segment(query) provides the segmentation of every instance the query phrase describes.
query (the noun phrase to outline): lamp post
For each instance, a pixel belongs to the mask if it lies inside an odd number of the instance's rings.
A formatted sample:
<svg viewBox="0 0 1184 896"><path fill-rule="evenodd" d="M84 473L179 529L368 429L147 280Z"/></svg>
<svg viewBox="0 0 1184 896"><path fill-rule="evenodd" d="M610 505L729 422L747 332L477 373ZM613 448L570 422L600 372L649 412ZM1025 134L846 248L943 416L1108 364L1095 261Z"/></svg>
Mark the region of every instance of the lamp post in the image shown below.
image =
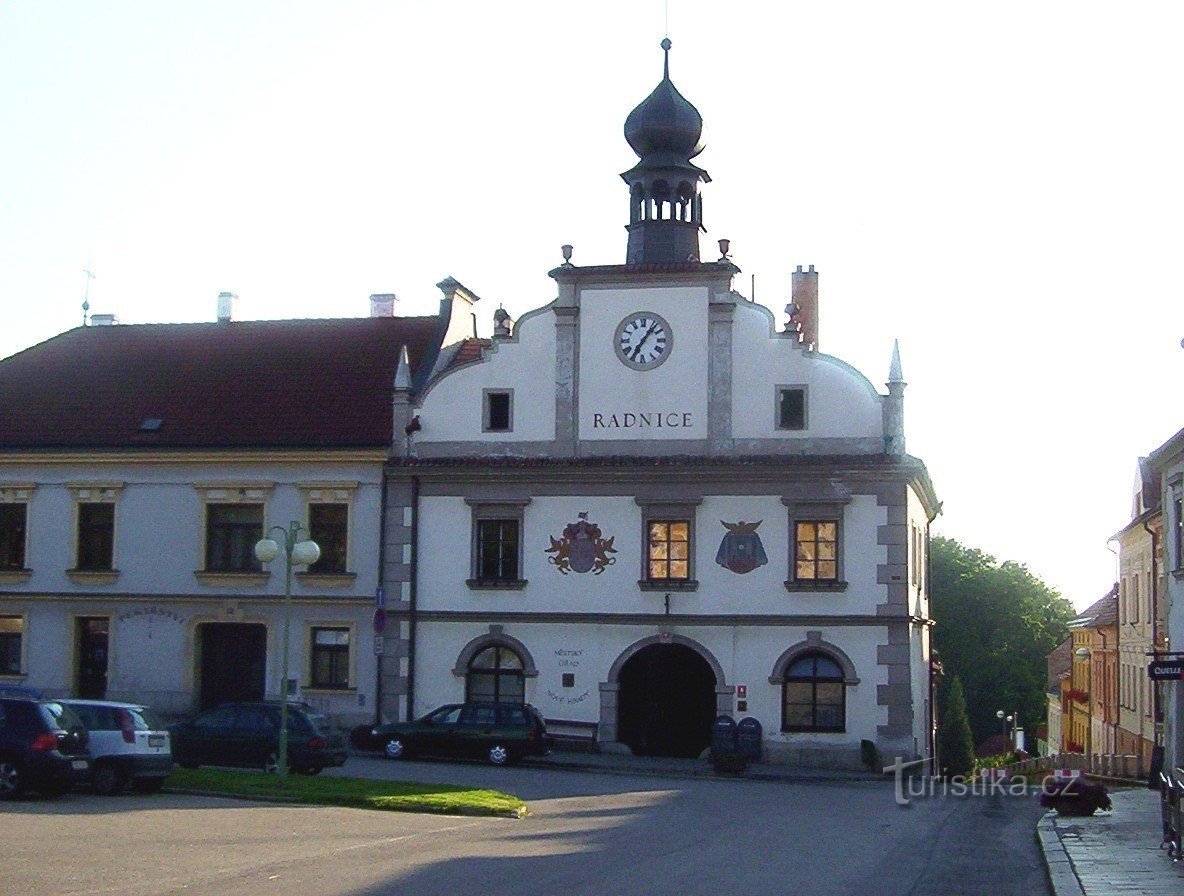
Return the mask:
<svg viewBox="0 0 1184 896"><path fill-rule="evenodd" d="M275 526L268 530L268 535L274 532L280 533L280 541L267 536L257 542L254 549L256 557L263 563L271 563L282 550L285 564L284 618L282 650L282 678L281 691L278 774L285 777L288 773L288 738L287 715L292 570L293 566L307 566L315 563L320 558L320 549L316 542L311 540L299 540L300 531L308 532L298 521L292 521L287 528Z"/></svg>
<svg viewBox="0 0 1184 896"><path fill-rule="evenodd" d="M1074 651L1076 657L1087 662L1087 704L1088 716L1086 736L1086 749L1087 765L1092 751L1092 718L1093 710L1092 687L1092 653L1087 647L1081 646Z"/></svg>
<svg viewBox="0 0 1184 896"><path fill-rule="evenodd" d="M1018 713L1007 714L1004 710L997 710L996 717L1001 721L1001 732L1007 741L1009 748L1014 749L1019 747L1015 742L1017 735L1016 728L1018 725Z"/></svg>

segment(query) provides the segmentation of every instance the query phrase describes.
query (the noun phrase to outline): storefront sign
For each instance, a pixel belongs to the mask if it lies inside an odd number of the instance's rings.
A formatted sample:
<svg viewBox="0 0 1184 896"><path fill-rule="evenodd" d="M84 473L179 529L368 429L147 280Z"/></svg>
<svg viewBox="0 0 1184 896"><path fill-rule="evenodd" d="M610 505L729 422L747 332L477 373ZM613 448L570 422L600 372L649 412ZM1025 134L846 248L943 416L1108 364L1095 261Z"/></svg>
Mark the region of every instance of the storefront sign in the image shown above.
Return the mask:
<svg viewBox="0 0 1184 896"><path fill-rule="evenodd" d="M1169 659L1152 661L1148 666L1149 676L1151 680L1159 681L1164 680L1177 680L1184 679L1184 658Z"/></svg>

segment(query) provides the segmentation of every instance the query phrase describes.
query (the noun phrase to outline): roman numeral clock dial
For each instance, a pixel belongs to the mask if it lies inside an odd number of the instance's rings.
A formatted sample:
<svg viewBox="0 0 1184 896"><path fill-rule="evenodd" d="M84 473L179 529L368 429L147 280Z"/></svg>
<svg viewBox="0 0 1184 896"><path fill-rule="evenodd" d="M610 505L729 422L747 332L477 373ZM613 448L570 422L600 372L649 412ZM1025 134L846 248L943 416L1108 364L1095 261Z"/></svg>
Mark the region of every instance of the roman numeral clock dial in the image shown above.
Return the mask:
<svg viewBox="0 0 1184 896"><path fill-rule="evenodd" d="M627 317L617 326L614 338L614 348L619 359L628 367L638 370L648 370L660 366L669 355L673 344L672 331L666 320L659 315L649 312L637 312Z"/></svg>

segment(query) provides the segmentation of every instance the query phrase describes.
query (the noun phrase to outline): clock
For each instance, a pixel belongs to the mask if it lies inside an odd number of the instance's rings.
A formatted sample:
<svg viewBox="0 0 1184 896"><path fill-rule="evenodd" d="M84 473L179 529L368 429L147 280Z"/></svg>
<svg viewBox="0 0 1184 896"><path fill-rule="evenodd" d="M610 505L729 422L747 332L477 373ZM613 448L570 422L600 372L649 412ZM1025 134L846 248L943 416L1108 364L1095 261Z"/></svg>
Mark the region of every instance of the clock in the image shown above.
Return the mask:
<svg viewBox="0 0 1184 896"><path fill-rule="evenodd" d="M614 337L614 348L619 359L627 366L637 370L648 370L660 366L671 353L673 341L671 327L664 318L651 312L640 311L628 316L617 326Z"/></svg>

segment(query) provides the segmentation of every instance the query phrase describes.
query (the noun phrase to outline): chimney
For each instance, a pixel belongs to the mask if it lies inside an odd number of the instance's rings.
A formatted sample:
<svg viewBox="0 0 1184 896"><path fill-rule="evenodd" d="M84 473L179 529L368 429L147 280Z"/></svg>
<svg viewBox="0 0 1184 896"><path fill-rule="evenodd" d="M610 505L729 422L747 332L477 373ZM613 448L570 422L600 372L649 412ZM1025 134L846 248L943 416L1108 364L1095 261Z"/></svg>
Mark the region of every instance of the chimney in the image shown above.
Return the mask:
<svg viewBox="0 0 1184 896"><path fill-rule="evenodd" d="M796 271L792 273L792 302L794 309L790 322L797 325L801 341L808 350L818 350L819 340L818 276L813 264L806 271L802 271L802 265L798 265Z"/></svg>
<svg viewBox="0 0 1184 896"><path fill-rule="evenodd" d="M119 321L116 315L112 313L97 313L92 315L90 319L92 326L110 326L117 325Z"/></svg>
<svg viewBox="0 0 1184 896"><path fill-rule="evenodd" d="M228 322L232 321L233 317L234 306L237 301L237 295L233 293L224 291L219 293L217 304L217 320L220 322Z"/></svg>
<svg viewBox="0 0 1184 896"><path fill-rule="evenodd" d="M370 294L370 311L369 315L371 318L384 317L395 317L394 313L395 303L399 300L397 294L391 293L386 294Z"/></svg>

